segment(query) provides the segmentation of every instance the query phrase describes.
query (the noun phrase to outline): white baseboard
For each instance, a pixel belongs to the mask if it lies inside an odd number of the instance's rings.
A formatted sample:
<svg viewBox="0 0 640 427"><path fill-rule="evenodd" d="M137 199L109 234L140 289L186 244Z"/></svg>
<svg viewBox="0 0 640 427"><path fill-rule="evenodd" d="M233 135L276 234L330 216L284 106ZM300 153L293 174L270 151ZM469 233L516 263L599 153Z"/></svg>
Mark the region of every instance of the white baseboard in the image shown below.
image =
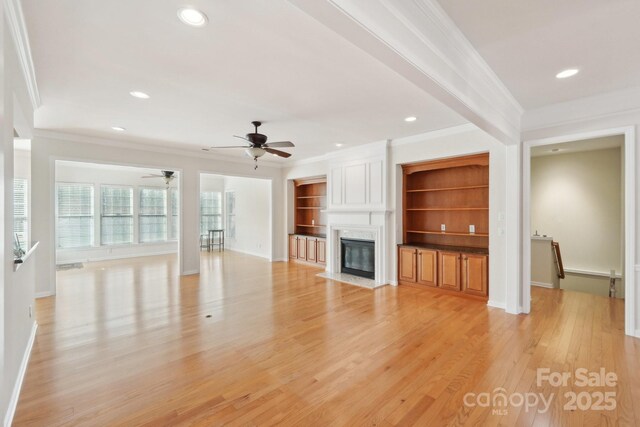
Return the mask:
<svg viewBox="0 0 640 427"><path fill-rule="evenodd" d="M635 333L635 337L640 338L640 329L636 329Z"/></svg>
<svg viewBox="0 0 640 427"><path fill-rule="evenodd" d="M17 405L21 389L23 383L31 353L35 340L38 323L34 322L24 355L19 368L18 376L17 376L4 420L4 426L7 427L11 426Z"/></svg>
<svg viewBox="0 0 640 427"><path fill-rule="evenodd" d="M194 275L199 274L199 270L195 269L193 270L188 270L181 273L181 277L182 276Z"/></svg>
<svg viewBox="0 0 640 427"><path fill-rule="evenodd" d="M531 281L531 285L545 288L549 288L551 289L555 288L553 284L543 282L539 282Z"/></svg>
<svg viewBox="0 0 640 427"><path fill-rule="evenodd" d="M507 303L490 300L488 302L487 300L487 305L494 308L498 308L504 310L506 310L506 304Z"/></svg>
<svg viewBox="0 0 640 427"><path fill-rule="evenodd" d="M256 253L251 251L237 249L230 247L228 248L224 248L227 250L244 254L258 257L269 260L270 259L268 255Z"/></svg>
<svg viewBox="0 0 640 427"><path fill-rule="evenodd" d="M389 279L388 284L394 286L398 286L398 284L397 280L390 280Z"/></svg>
<svg viewBox="0 0 640 427"><path fill-rule="evenodd" d="M36 299L41 298L49 297L54 295L55 294L49 291L42 291L44 292L39 292L35 293L35 297Z"/></svg>
<svg viewBox="0 0 640 427"><path fill-rule="evenodd" d="M288 258L275 258L270 261L272 262L288 262Z"/></svg>

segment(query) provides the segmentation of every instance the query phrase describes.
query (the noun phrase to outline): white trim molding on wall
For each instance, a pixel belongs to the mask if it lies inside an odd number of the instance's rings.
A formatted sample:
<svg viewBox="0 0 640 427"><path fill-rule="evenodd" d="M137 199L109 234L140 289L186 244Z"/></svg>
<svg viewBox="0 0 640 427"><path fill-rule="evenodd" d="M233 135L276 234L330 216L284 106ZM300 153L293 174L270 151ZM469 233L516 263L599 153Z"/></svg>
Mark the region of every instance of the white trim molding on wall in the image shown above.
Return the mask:
<svg viewBox="0 0 640 427"><path fill-rule="evenodd" d="M4 420L4 426L9 427L11 426L16 409L22 385L25 377L28 364L36 336L36 333L38 326L37 322L33 322L31 331L23 357L21 362L16 380L10 399L6 414Z"/></svg>
<svg viewBox="0 0 640 427"><path fill-rule="evenodd" d="M636 200L636 177L635 126L627 126L618 128L604 129L580 133L556 136L523 142L522 159L523 168L522 203L522 282L523 308L524 312L529 313L531 308L531 165L531 151L533 147L618 135L624 135L624 236L635 236L636 226L635 204ZM637 324L638 320L636 311L638 306L636 288L636 282L640 280L638 272L638 267L635 263L635 239L626 237L624 244L625 311L625 334L632 336L638 336Z"/></svg>
<svg viewBox="0 0 640 427"><path fill-rule="evenodd" d="M17 54L25 79L29 96L34 111L40 106L41 102L40 96L35 73L28 34L20 0L5 0L6 16L9 26L11 35L15 45Z"/></svg>

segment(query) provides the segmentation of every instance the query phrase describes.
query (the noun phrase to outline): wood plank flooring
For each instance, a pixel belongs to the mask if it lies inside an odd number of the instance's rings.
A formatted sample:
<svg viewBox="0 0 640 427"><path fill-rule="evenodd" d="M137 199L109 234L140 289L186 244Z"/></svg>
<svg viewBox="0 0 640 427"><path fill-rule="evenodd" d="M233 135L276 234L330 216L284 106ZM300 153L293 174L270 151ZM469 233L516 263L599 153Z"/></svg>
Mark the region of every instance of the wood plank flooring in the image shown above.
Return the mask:
<svg viewBox="0 0 640 427"><path fill-rule="evenodd" d="M38 332L13 425L61 426L289 425L295 426L412 425L426 426L457 425L508 426L553 425L640 425L640 340L623 336L623 302L582 293L533 288L533 313L528 316L514 316L472 300L409 287L385 287L373 291L315 277L319 268L295 263L270 263L261 259L228 251L203 253L201 275L179 278L175 257L151 257L91 264L83 269L59 272L58 296L37 301ZM580 388L571 383L563 387L536 384L536 368L571 373L581 366L595 372L602 367L617 374L617 386ZM541 403L527 410L522 406L469 406L464 403L465 393L492 393L502 387L505 394L530 393L556 394L547 412ZM565 391L615 391L615 410L563 410Z"/></svg>

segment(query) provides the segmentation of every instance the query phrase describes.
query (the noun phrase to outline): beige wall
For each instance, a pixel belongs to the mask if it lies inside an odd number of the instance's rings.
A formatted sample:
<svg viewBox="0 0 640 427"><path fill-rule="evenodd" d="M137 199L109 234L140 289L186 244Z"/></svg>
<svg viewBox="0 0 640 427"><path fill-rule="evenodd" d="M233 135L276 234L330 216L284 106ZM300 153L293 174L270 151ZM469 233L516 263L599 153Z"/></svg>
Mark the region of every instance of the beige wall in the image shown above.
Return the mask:
<svg viewBox="0 0 640 427"><path fill-rule="evenodd" d="M622 273L623 266L622 191L621 148L608 149L533 157L531 161L531 230L550 236L560 244L565 269L583 270L608 274L611 269L615 269L618 274ZM603 285L605 295L609 280L599 280ZM581 289L574 282L573 289Z"/></svg>

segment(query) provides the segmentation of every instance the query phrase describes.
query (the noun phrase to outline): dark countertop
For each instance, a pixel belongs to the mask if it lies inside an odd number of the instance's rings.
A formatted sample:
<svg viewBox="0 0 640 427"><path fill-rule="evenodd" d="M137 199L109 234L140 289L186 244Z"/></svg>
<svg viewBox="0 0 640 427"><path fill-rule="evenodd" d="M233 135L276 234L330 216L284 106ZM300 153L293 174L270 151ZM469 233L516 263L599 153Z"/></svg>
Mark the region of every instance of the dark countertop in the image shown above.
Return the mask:
<svg viewBox="0 0 640 427"><path fill-rule="evenodd" d="M463 247L431 244L417 243L406 243L402 244L398 244L398 246L414 247L419 248L438 250L453 252L460 252L477 254L488 255L489 253L488 249L486 248Z"/></svg>
<svg viewBox="0 0 640 427"><path fill-rule="evenodd" d="M319 234L301 233L291 233L288 235L294 235L308 237L322 238L324 239L326 238L326 234Z"/></svg>

